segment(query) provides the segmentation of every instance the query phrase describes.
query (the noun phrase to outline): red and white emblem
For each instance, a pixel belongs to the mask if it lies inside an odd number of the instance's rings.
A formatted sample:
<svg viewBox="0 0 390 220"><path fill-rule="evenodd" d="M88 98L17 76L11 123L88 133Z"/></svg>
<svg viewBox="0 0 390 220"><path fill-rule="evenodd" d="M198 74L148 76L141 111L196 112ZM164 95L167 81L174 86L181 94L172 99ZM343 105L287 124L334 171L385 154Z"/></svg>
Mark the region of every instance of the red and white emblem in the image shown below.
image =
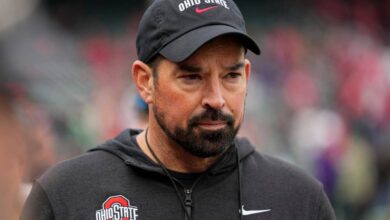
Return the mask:
<svg viewBox="0 0 390 220"><path fill-rule="evenodd" d="M121 195L117 195L115 196L111 196L103 203L102 208L102 209L96 211L96 220L136 220L138 216L137 212L138 208L135 206L131 206L129 200L123 196Z"/></svg>

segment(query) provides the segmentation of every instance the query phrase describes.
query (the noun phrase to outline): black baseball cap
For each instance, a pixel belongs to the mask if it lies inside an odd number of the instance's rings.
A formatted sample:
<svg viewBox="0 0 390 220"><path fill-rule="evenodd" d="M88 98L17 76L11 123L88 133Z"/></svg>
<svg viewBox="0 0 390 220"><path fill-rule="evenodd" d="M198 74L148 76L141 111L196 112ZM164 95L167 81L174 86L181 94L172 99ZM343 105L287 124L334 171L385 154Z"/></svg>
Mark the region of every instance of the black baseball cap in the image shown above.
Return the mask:
<svg viewBox="0 0 390 220"><path fill-rule="evenodd" d="M260 54L260 49L254 40L246 34L245 22L239 9L233 0L154 0L153 2L145 12L139 24L139 30L136 43L138 56L139 60L146 62L150 61L155 55L160 54L166 58L174 62L180 62L185 60L204 44L217 37L224 35L233 35L238 38L245 48L256 54Z"/></svg>

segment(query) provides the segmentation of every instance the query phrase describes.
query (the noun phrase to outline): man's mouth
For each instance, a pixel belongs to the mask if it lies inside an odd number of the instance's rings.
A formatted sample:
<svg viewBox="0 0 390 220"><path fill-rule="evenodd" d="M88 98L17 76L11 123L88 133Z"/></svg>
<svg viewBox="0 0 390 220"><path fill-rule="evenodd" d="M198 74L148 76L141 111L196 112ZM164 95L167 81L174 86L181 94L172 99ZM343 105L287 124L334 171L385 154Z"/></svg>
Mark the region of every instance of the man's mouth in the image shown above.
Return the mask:
<svg viewBox="0 0 390 220"><path fill-rule="evenodd" d="M227 123L226 121L202 121L198 123L197 122L197 126L204 129L209 130L216 130L221 129L226 127Z"/></svg>

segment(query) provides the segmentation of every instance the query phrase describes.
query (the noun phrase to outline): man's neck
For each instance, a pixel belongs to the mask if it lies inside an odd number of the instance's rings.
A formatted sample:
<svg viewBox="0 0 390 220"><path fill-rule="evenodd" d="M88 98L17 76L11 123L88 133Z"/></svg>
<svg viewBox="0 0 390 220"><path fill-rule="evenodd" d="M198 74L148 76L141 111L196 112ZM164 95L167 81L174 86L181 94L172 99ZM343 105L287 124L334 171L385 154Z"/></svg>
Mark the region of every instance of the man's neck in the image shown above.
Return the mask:
<svg viewBox="0 0 390 220"><path fill-rule="evenodd" d="M147 137L150 147L157 157L166 168L170 170L182 173L200 173L205 171L211 166L212 166L219 157L201 158L195 156L189 153L184 149L172 140L158 127L154 127L150 126L148 130ZM152 153L149 149L145 140L146 131L144 131L137 136L137 141L140 147L145 154L152 160L157 163L157 162Z"/></svg>

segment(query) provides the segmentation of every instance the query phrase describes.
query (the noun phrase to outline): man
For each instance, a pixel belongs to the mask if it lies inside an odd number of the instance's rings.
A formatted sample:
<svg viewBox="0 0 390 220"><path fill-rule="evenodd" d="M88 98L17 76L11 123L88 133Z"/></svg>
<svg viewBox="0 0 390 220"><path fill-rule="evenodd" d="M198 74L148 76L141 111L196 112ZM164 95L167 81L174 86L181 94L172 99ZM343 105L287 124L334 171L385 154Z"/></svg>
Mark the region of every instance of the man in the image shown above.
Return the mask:
<svg viewBox="0 0 390 220"><path fill-rule="evenodd" d="M296 168L277 159L258 153L247 140L234 138L243 119L245 100L251 64L245 57L247 49L259 55L260 50L254 41L246 34L244 21L238 8L232 0L155 0L145 13L140 23L137 45L139 59L132 64L133 78L141 97L149 106L148 128L144 131L126 130L117 137L83 155L55 166L37 180L23 213L24 219L94 219L98 220L117 219L137 220L142 219L185 219L189 220L244 219L335 219L331 206L319 183Z"/></svg>

